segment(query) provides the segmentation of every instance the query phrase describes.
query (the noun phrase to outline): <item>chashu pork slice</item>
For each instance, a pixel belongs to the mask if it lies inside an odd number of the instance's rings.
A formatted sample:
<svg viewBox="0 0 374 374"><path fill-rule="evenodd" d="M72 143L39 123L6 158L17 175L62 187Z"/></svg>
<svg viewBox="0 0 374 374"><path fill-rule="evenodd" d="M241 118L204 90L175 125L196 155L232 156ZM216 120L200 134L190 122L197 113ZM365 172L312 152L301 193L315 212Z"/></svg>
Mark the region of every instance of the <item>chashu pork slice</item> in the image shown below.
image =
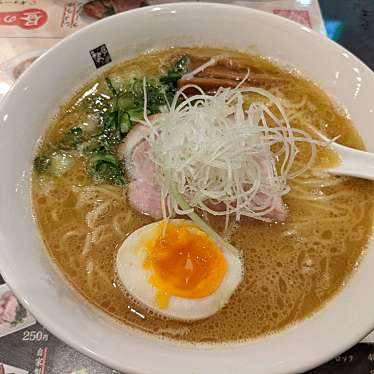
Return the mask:
<svg viewBox="0 0 374 374"><path fill-rule="evenodd" d="M130 183L125 191L125 196L133 208L146 215L148 215L156 219L162 219L161 198L161 188L155 180L155 166L148 156L150 147L146 138L150 134L150 130L147 126L140 124L136 124L132 129L118 148L118 155L121 160L124 160L126 171L130 179ZM266 205L275 207L264 217L279 221L285 221L287 214L287 210L281 197L275 196L271 201L266 194L259 192L252 202L254 210L260 206ZM273 170L269 162L261 162L263 175L273 176ZM214 204L207 201L207 205L211 210L221 211L226 210L222 203ZM157 116L149 116L151 121L155 120Z"/></svg>
<svg viewBox="0 0 374 374"><path fill-rule="evenodd" d="M156 219L162 218L161 201L161 190L159 185L154 181L155 167L152 161L148 158L147 154L149 150L149 145L146 139L150 132L150 130L146 125L138 124L133 127L124 140L120 145L118 149L118 155L120 159L124 161L127 174L130 179L130 183L125 191L125 196L133 208L146 215L148 215ZM150 121L155 120L155 116L149 116Z"/></svg>

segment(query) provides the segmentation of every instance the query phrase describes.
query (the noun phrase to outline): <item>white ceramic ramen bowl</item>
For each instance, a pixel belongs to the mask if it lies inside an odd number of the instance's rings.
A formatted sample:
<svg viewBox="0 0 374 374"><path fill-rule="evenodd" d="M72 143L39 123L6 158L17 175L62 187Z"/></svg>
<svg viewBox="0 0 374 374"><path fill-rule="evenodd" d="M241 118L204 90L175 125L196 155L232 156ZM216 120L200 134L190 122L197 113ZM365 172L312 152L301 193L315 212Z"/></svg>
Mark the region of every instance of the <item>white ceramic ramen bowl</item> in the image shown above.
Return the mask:
<svg viewBox="0 0 374 374"><path fill-rule="evenodd" d="M374 246L373 242L358 269L343 290L320 311L312 317L277 334L243 344L219 345L212 347L180 345L132 331L116 323L86 303L67 283L54 267L44 250L33 219L30 201L30 173L35 143L47 127L46 121L62 101L70 95L76 87L112 64L150 50L175 46L218 46L261 54L278 60L302 71L346 107L370 150L374 152L374 104L372 98L374 90L374 74L361 62L343 48L304 27L276 16L240 7L215 4L185 3L149 7L117 15L91 25L65 39L40 58L19 80L1 104L0 113L0 269L5 279L35 317L53 333L70 345L91 357L111 367L130 373L184 374L191 373L287 373L304 371L329 359L356 343L374 328L374 299L369 291L374 281ZM106 45L113 62L97 71L89 52L102 44Z"/></svg>

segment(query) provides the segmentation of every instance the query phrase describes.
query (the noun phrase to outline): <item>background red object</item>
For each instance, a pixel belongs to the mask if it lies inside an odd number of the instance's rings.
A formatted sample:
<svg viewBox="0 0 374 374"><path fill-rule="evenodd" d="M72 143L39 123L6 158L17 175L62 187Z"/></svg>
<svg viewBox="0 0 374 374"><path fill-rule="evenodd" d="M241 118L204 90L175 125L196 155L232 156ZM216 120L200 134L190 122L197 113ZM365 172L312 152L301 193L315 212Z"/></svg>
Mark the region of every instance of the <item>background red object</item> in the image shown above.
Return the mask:
<svg viewBox="0 0 374 374"><path fill-rule="evenodd" d="M44 10L35 8L30 8L32 9L27 9L22 11L16 12L0 12L0 25L18 26L24 29L35 29L40 27L44 25L48 19L48 15Z"/></svg>
<svg viewBox="0 0 374 374"><path fill-rule="evenodd" d="M312 28L312 26L309 13L307 10L291 10L279 9L275 9L274 8L273 13L284 17L304 25L309 27Z"/></svg>

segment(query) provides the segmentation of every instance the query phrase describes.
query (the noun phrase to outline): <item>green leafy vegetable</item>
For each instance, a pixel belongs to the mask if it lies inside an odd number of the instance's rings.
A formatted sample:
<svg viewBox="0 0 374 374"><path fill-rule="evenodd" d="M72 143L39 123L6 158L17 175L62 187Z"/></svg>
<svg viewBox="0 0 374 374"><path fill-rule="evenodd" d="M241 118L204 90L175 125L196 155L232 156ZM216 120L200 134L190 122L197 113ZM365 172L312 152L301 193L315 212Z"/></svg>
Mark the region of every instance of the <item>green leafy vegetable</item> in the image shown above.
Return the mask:
<svg viewBox="0 0 374 374"><path fill-rule="evenodd" d="M117 104L117 109L119 109L125 111L138 106L139 104L133 99L135 99L133 94L127 92L118 97Z"/></svg>
<svg viewBox="0 0 374 374"><path fill-rule="evenodd" d="M86 158L87 172L97 183L111 183L117 185L125 184L124 173L121 162L117 158L117 147L130 130L134 122L144 119L144 94L143 79L133 78L126 88L116 89L110 77L106 77L105 81L110 95L97 92L84 98L84 103L87 107L88 113L93 112L100 116L98 129L94 133L85 131L82 127L74 127L66 131L57 142L46 149L34 159L34 170L38 173L48 173L52 175L58 175L53 165L58 164L58 157L62 154L69 156L78 154ZM167 72L159 77L146 80L147 108L147 115L159 113L173 98L177 89L177 82L187 70L187 57L180 57Z"/></svg>
<svg viewBox="0 0 374 374"><path fill-rule="evenodd" d="M166 106L168 102L171 102L177 89L177 82L187 71L187 58L184 56L177 60L173 66L164 74L159 77L159 79L146 79L147 109L147 114L150 115L158 113ZM116 102L117 106L117 110L128 112L132 120L143 119L144 117L144 93L143 80L135 77L128 86L122 93L118 94ZM113 91L112 87L107 80L108 88Z"/></svg>
<svg viewBox="0 0 374 374"><path fill-rule="evenodd" d="M87 158L87 170L89 175L98 183L109 183L117 185L124 185L125 182L124 177L123 168L116 155L117 147L131 128L132 124L129 114L118 110L116 110L104 116L101 132L95 136L85 145L84 152Z"/></svg>
<svg viewBox="0 0 374 374"><path fill-rule="evenodd" d="M132 125L132 120L131 122L130 114L127 112L119 112L118 117L119 115L118 119L121 133L123 134L127 134L130 130Z"/></svg>
<svg viewBox="0 0 374 374"><path fill-rule="evenodd" d="M97 153L89 159L87 167L88 172L91 177L100 183L106 182L121 186L125 184L122 167L116 156L108 153Z"/></svg>
<svg viewBox="0 0 374 374"><path fill-rule="evenodd" d="M140 109L132 109L128 110L128 113L130 117L131 121L133 121L135 122L139 120L143 120L144 118L144 109L142 108L138 108Z"/></svg>
<svg viewBox="0 0 374 374"><path fill-rule="evenodd" d="M34 169L37 173L43 173L47 171L50 166L52 162L51 157L49 157L46 155L40 155L35 158L33 163Z"/></svg>
<svg viewBox="0 0 374 374"><path fill-rule="evenodd" d="M76 149L78 145L82 143L83 139L83 131L81 128L77 127L73 127L73 128L69 130L63 135L58 144L58 148L64 150Z"/></svg>
<svg viewBox="0 0 374 374"><path fill-rule="evenodd" d="M186 56L183 56L177 60L175 64L166 74L161 76L160 79L160 83L161 83L168 86L171 90L175 89L177 85L177 81L185 74L187 73L187 66L188 60Z"/></svg>
<svg viewBox="0 0 374 374"><path fill-rule="evenodd" d="M105 80L108 86L108 87L112 93L113 95L117 95L117 92L112 83L111 79L108 77L106 77Z"/></svg>

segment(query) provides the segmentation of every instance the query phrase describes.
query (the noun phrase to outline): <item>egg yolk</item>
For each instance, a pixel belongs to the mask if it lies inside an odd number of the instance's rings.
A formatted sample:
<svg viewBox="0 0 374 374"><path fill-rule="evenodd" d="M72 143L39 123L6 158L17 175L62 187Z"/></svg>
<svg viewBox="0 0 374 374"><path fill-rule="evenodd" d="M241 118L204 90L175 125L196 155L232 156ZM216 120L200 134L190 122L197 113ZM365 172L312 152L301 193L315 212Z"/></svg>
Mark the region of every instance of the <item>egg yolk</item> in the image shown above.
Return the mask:
<svg viewBox="0 0 374 374"><path fill-rule="evenodd" d="M157 289L156 302L161 309L167 308L170 296L177 296L190 299L196 299L205 297L213 293L220 285L227 270L227 262L222 252L213 240L210 239L207 234L193 225L171 223L165 220L160 224L157 239L146 244L147 254L144 264L144 268L152 270L152 274L148 281Z"/></svg>

